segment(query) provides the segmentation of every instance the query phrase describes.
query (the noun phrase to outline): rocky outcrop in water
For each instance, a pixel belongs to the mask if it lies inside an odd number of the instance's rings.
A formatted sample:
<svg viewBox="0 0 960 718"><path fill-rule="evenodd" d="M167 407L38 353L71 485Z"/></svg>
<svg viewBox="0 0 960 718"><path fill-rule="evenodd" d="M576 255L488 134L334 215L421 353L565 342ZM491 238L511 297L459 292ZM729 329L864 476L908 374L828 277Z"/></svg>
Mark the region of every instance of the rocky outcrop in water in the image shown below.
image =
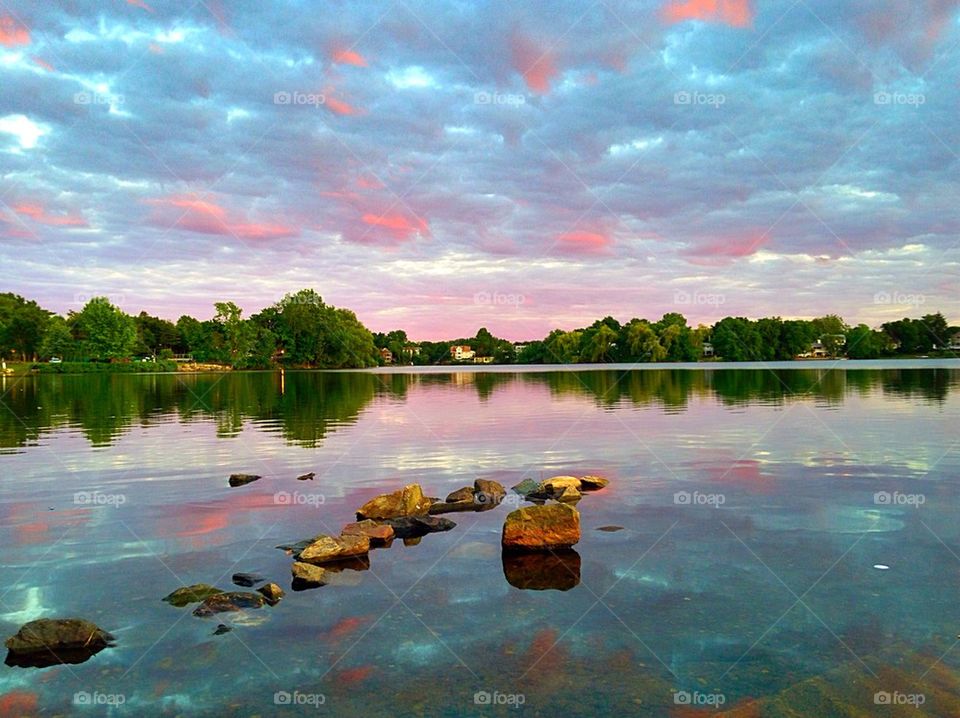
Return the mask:
<svg viewBox="0 0 960 718"><path fill-rule="evenodd" d="M386 520L382 523L389 524L393 529L396 537L404 540L415 539L430 533L448 531L457 526L454 522L445 518L434 516L414 516Z"/></svg>
<svg viewBox="0 0 960 718"><path fill-rule="evenodd" d="M266 580L265 577L256 574L240 572L232 574L232 582L236 585L243 587L252 587Z"/></svg>
<svg viewBox="0 0 960 718"><path fill-rule="evenodd" d="M341 537L354 536L366 536L370 541L371 547L388 545L391 542L395 535L393 528L388 524L375 521L367 519L345 525L341 531Z"/></svg>
<svg viewBox="0 0 960 718"><path fill-rule="evenodd" d="M427 514L432 500L424 495L421 488L418 484L411 484L398 491L378 496L365 503L356 513L358 520L367 519L387 519Z"/></svg>
<svg viewBox="0 0 960 718"><path fill-rule="evenodd" d="M193 612L193 616L208 617L219 613L243 611L247 609L257 609L263 607L267 599L259 593L237 592L221 592L207 597Z"/></svg>
<svg viewBox="0 0 960 718"><path fill-rule="evenodd" d="M548 550L573 547L580 539L581 533L579 512L569 505L556 503L523 507L512 512L506 518L502 533L502 545L505 550L527 551Z"/></svg>
<svg viewBox="0 0 960 718"><path fill-rule="evenodd" d="M39 619L23 625L16 634L6 639L5 643L8 653L5 663L10 666L27 667L46 667L61 664L76 664L84 662L105 648L113 645L114 637L90 621L77 618L67 619Z"/></svg>
<svg viewBox="0 0 960 718"><path fill-rule="evenodd" d="M263 478L259 475L237 473L230 475L228 482L230 487L239 487L253 482Z"/></svg>
<svg viewBox="0 0 960 718"><path fill-rule="evenodd" d="M281 587L275 583L268 583L257 589L257 592L264 596L267 601L270 605L276 605L285 594Z"/></svg>
<svg viewBox="0 0 960 718"><path fill-rule="evenodd" d="M319 564L364 556L370 551L370 539L363 535L344 535L338 538L327 536L321 536L302 550L297 557L300 562Z"/></svg>
<svg viewBox="0 0 960 718"><path fill-rule="evenodd" d="M502 485L495 481L489 480L477 479L472 487L464 487L453 492L447 496L445 501L432 504L428 510L431 515L463 511L484 511L496 508L503 500L506 495L506 491Z"/></svg>
<svg viewBox="0 0 960 718"><path fill-rule="evenodd" d="M166 596L162 600L176 607L181 608L191 603L195 603L200 602L212 595L223 593L222 590L209 585L201 583L183 587L177 589Z"/></svg>
<svg viewBox="0 0 960 718"><path fill-rule="evenodd" d="M315 476L315 472L308 472L308 473L295 477L299 481L314 480Z"/></svg>

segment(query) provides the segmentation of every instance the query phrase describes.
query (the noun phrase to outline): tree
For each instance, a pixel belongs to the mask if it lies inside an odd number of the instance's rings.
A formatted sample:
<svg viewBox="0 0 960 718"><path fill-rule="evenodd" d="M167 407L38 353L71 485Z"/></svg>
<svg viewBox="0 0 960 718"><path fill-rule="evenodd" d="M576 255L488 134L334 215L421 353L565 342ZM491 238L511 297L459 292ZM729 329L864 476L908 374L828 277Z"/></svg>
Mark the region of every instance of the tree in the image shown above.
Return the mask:
<svg viewBox="0 0 960 718"><path fill-rule="evenodd" d="M586 345L584 348L583 357L587 362L596 363L608 361L610 355L616 344L618 337L618 332L605 323L599 326L586 340Z"/></svg>
<svg viewBox="0 0 960 718"><path fill-rule="evenodd" d="M77 343L65 319L55 314L48 320L38 352L40 357L46 359L53 357L68 358L74 358L77 350Z"/></svg>
<svg viewBox="0 0 960 718"><path fill-rule="evenodd" d="M256 332L253 326L242 319L242 309L232 302L218 302L214 304L216 311L214 321L220 328L224 340L229 363L233 366L245 366L249 358Z"/></svg>
<svg viewBox="0 0 960 718"><path fill-rule="evenodd" d="M35 357L39 348L50 312L41 308L35 301L29 301L18 295L3 292L0 296L0 352L5 357L13 353L18 353L23 361Z"/></svg>
<svg viewBox="0 0 960 718"><path fill-rule="evenodd" d="M727 361L757 361L762 359L762 339L754 324L750 320L740 317L726 317L715 325L712 334L715 354Z"/></svg>
<svg viewBox="0 0 960 718"><path fill-rule="evenodd" d="M860 324L848 330L846 337L846 355L852 359L876 359L883 355L886 349L885 334L875 331L865 324Z"/></svg>
<svg viewBox="0 0 960 718"><path fill-rule="evenodd" d="M662 361L666 358L667 352L660 343L658 336L652 326L646 320L632 319L624 328L624 338L630 360L635 361L657 362Z"/></svg>
<svg viewBox="0 0 960 718"><path fill-rule="evenodd" d="M74 318L74 324L82 342L82 350L85 356L95 360L106 361L128 358L131 354L137 339L136 326L133 319L111 303L106 297L95 297L90 300Z"/></svg>

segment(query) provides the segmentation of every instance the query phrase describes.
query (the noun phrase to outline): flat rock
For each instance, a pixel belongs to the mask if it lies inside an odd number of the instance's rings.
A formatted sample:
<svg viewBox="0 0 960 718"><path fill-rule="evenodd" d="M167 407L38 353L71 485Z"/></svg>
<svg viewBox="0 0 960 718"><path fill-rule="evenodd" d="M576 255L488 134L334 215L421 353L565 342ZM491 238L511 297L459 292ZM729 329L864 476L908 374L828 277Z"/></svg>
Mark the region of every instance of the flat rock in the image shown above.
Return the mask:
<svg viewBox="0 0 960 718"><path fill-rule="evenodd" d="M299 481L314 480L315 476L315 472L308 472L308 473L295 477Z"/></svg>
<svg viewBox="0 0 960 718"><path fill-rule="evenodd" d="M358 519L386 519L410 516L423 515L427 513L432 500L424 495L421 488L418 484L411 484L395 492L378 496L365 503L356 513Z"/></svg>
<svg viewBox="0 0 960 718"><path fill-rule="evenodd" d="M300 562L293 562L291 570L294 590L299 590L303 587L313 587L326 585L329 580L329 576L330 572L325 568L311 564Z"/></svg>
<svg viewBox="0 0 960 718"><path fill-rule="evenodd" d="M412 516L385 520L383 523L391 525L397 538L406 540L421 537L430 533L448 531L456 526L455 522L445 518L434 516Z"/></svg>
<svg viewBox="0 0 960 718"><path fill-rule="evenodd" d="M529 494L537 492L540 488L540 484L532 479L527 478L511 488L516 493L526 498Z"/></svg>
<svg viewBox="0 0 960 718"><path fill-rule="evenodd" d="M574 508L566 504L557 504L537 505L524 507L511 512L507 515L502 532L502 545L505 550L548 550L573 547L580 539L581 533L579 512Z"/></svg>
<svg viewBox="0 0 960 718"><path fill-rule="evenodd" d="M183 607L191 603L197 603L202 601L212 595L223 593L221 589L216 588L207 584L201 583L179 588L166 596L162 600L178 608Z"/></svg>
<svg viewBox="0 0 960 718"><path fill-rule="evenodd" d="M114 637L91 622L83 619L70 618L68 619L40 619L24 624L17 633L7 639L5 643L8 653L5 663L10 666L27 667L47 667L60 664L75 664L82 663L105 648L113 645Z"/></svg>
<svg viewBox="0 0 960 718"><path fill-rule="evenodd" d="M262 594L271 605L275 605L285 594L281 587L275 583L268 583L257 589L258 593Z"/></svg>
<svg viewBox="0 0 960 718"><path fill-rule="evenodd" d="M609 480L598 476L583 476L579 478L581 483L580 490L583 491L593 491L602 489L609 485Z"/></svg>
<svg viewBox="0 0 960 718"><path fill-rule="evenodd" d="M208 596L193 612L193 616L208 617L220 613L244 611L242 610L261 608L266 602L265 597L259 593L239 592L224 592Z"/></svg>
<svg viewBox="0 0 960 718"><path fill-rule="evenodd" d="M320 534L311 538L300 540L295 542L291 542L278 545L276 548L283 550L289 554L296 556L305 548L319 539L325 536L325 534Z"/></svg>
<svg viewBox="0 0 960 718"><path fill-rule="evenodd" d="M230 475L228 482L231 487L238 487L257 481L263 477L259 475L237 473Z"/></svg>
<svg viewBox="0 0 960 718"><path fill-rule="evenodd" d="M370 551L370 539L363 535L345 535L338 538L327 536L322 536L299 552L298 561L317 564L364 556Z"/></svg>
<svg viewBox="0 0 960 718"><path fill-rule="evenodd" d="M250 573L239 572L232 575L232 582L236 585L243 587L252 587L266 580L265 577Z"/></svg>
<svg viewBox="0 0 960 718"><path fill-rule="evenodd" d="M389 525L368 519L345 525L341 531L341 537L352 536L365 536L370 540L371 546L381 546L389 543L394 537L394 529Z"/></svg>
<svg viewBox="0 0 960 718"><path fill-rule="evenodd" d="M572 488L579 491L581 486L581 479L571 476L555 476L542 481L540 485L543 490L553 495L559 495L567 488Z"/></svg>
<svg viewBox="0 0 960 718"><path fill-rule="evenodd" d="M604 525L606 526L597 527L596 530L606 532L615 532L620 531L624 529L624 527L616 525Z"/></svg>

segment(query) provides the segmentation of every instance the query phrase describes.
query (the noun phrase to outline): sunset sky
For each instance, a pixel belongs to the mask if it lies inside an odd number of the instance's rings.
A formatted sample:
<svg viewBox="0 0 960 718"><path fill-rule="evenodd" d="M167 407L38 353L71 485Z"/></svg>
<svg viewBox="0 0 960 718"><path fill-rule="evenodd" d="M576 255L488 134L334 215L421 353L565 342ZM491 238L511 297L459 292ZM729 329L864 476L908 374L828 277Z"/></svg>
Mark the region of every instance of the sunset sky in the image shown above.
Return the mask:
<svg viewBox="0 0 960 718"><path fill-rule="evenodd" d="M680 311L697 324L728 315L810 317L830 312L871 324L940 310L960 324L960 0L726 0L411 2L192 0L0 1L0 291L15 291L59 312L78 309L89 296L107 295L128 312L211 317L213 301L233 300L251 314L290 291L313 286L328 302L353 309L371 330L406 329L415 340L471 335L481 326L510 339L538 338L554 327L573 329L609 313L622 320Z"/></svg>

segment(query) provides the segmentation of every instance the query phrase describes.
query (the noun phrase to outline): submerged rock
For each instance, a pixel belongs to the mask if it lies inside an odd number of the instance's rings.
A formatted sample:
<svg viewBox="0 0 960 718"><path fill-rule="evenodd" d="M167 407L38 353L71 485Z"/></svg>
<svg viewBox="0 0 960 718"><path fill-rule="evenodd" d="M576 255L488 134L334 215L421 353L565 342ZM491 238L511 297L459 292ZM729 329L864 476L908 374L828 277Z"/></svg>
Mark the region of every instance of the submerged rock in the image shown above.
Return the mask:
<svg viewBox="0 0 960 718"><path fill-rule="evenodd" d="M8 652L5 663L10 666L39 668L62 664L75 664L82 663L105 648L113 645L114 637L91 622L83 619L72 618L68 619L39 619L23 625L16 634L4 641Z"/></svg>
<svg viewBox="0 0 960 718"><path fill-rule="evenodd" d="M222 635L231 631L233 628L224 624L218 624L218 625L212 635Z"/></svg>
<svg viewBox="0 0 960 718"><path fill-rule="evenodd" d="M308 472L308 473L295 477L299 481L314 480L315 476L315 472Z"/></svg>
<svg viewBox="0 0 960 718"><path fill-rule="evenodd" d="M527 478L511 488L516 493L526 498L531 494L537 492L540 488L540 484L532 479Z"/></svg>
<svg viewBox="0 0 960 718"><path fill-rule="evenodd" d="M624 529L624 527L616 525L607 525L598 527L594 530L608 532L615 532L620 531Z"/></svg>
<svg viewBox="0 0 960 718"><path fill-rule="evenodd" d="M319 539L325 536L325 534L320 534L311 538L310 538L288 543L280 544L275 548L283 550L289 554L296 556L305 548Z"/></svg>
<svg viewBox="0 0 960 718"><path fill-rule="evenodd" d="M421 537L429 533L448 531L456 526L455 522L445 518L433 516L415 516L390 519L382 521L392 527L397 538L406 540Z"/></svg>
<svg viewBox="0 0 960 718"><path fill-rule="evenodd" d="M423 495L421 487L417 484L411 484L398 491L378 496L365 503L356 513L358 519L385 519L421 515L426 514L433 500Z"/></svg>
<svg viewBox="0 0 960 718"><path fill-rule="evenodd" d="M548 504L523 507L512 512L506 517L502 534L502 547L508 550L547 550L573 547L581 538L580 518L578 511L567 504Z"/></svg>
<svg viewBox="0 0 960 718"><path fill-rule="evenodd" d="M381 523L368 519L345 525L341 531L341 537L352 536L365 536L370 540L371 546L380 546L388 544L394 537L394 530L389 524Z"/></svg>
<svg viewBox="0 0 960 718"><path fill-rule="evenodd" d="M246 609L254 609L261 608L266 602L265 597L259 593L239 592L223 592L208 597L193 611L193 615L200 617L208 617L220 613L242 611Z"/></svg>
<svg viewBox="0 0 960 718"><path fill-rule="evenodd" d="M281 587L274 583L268 583L257 589L258 593L262 594L271 605L277 604L285 594Z"/></svg>
<svg viewBox="0 0 960 718"><path fill-rule="evenodd" d="M239 487L256 481L263 477L259 476L261 475L246 474L239 473L230 475L229 480L229 485L232 487Z"/></svg>
<svg viewBox="0 0 960 718"><path fill-rule="evenodd" d="M367 555L370 549L370 540L367 536L359 535L345 535L338 538L327 536L321 536L315 541L303 549L298 556L298 561L309 563L319 564Z"/></svg>
<svg viewBox="0 0 960 718"><path fill-rule="evenodd" d="M558 590L565 591L573 588L580 583L581 561L579 554L574 549L561 549L556 551L544 552L502 552L503 571L508 583L517 588L525 590Z"/></svg>
<svg viewBox="0 0 960 718"><path fill-rule="evenodd" d="M223 593L221 589L216 588L207 584L201 583L179 588L166 596L162 600L169 603L174 606L180 608L192 603L200 602L212 595Z"/></svg>
<svg viewBox="0 0 960 718"><path fill-rule="evenodd" d="M243 587L252 587L266 580L265 577L250 573L237 572L232 575L232 582L236 585Z"/></svg>

